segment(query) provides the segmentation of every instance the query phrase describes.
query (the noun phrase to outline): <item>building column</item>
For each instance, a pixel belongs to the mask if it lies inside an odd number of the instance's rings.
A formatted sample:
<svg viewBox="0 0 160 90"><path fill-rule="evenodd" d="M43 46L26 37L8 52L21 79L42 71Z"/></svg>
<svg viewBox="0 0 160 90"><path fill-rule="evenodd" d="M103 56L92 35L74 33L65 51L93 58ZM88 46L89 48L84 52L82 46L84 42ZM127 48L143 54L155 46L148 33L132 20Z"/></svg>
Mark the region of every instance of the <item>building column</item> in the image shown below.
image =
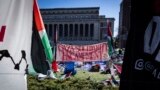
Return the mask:
<svg viewBox="0 0 160 90"><path fill-rule="evenodd" d="M93 36L95 40L99 40L100 36L100 31L98 30L99 28L99 23L97 22L95 22L94 25L93 29L94 28Z"/></svg>
<svg viewBox="0 0 160 90"><path fill-rule="evenodd" d="M51 26L52 24L52 40L53 42L54 34L54 24L52 22Z"/></svg>
<svg viewBox="0 0 160 90"><path fill-rule="evenodd" d="M73 34L72 38L75 39L75 23L73 23Z"/></svg>
<svg viewBox="0 0 160 90"><path fill-rule="evenodd" d="M59 39L59 24L57 24L56 30L57 38L57 42Z"/></svg>

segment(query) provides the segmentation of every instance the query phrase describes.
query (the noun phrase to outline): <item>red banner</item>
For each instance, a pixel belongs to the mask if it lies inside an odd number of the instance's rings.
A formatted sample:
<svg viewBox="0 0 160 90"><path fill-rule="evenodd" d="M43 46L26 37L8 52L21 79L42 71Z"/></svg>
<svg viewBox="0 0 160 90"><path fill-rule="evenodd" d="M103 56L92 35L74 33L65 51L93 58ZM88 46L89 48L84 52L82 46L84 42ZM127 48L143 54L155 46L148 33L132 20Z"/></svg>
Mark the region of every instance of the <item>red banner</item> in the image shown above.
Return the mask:
<svg viewBox="0 0 160 90"><path fill-rule="evenodd" d="M86 45L74 45L58 44L57 47L57 61L95 61L106 60L109 58L108 54L108 50L107 43L98 43L100 44Z"/></svg>

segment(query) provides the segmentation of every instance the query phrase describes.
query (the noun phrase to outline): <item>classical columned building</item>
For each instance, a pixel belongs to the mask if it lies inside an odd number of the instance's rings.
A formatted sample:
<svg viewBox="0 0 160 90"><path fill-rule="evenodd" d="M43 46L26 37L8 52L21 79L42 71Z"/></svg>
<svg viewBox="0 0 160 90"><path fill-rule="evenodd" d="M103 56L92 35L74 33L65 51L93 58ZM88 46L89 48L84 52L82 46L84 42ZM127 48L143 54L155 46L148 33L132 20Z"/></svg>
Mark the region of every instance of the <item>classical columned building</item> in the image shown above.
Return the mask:
<svg viewBox="0 0 160 90"><path fill-rule="evenodd" d="M56 33L56 29L57 31L58 43L73 44L83 45L86 44L92 44L101 42L106 41L104 37L106 36L107 24L107 20L111 20L112 32L113 34L114 22L115 18L107 18L103 15L99 15L99 7L87 7L85 8L55 8L39 9L41 10L42 18L43 18L46 30L49 37L50 42L54 45L54 41Z"/></svg>

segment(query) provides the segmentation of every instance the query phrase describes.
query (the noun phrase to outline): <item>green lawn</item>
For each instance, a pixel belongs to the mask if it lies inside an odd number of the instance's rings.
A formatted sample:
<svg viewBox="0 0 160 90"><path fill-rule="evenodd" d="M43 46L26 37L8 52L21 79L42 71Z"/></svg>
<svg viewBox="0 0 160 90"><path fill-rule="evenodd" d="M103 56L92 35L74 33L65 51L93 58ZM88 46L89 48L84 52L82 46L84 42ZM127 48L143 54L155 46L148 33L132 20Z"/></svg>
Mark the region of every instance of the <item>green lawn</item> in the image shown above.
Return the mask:
<svg viewBox="0 0 160 90"><path fill-rule="evenodd" d="M30 76L29 74L28 79L28 90L118 90L118 87L106 86L102 83L99 83L103 80L105 80L111 76L108 74L100 74L100 72L90 72L79 69L77 69L77 74L74 76L68 79L63 80L59 80L47 79L41 81L37 80L34 76ZM57 77L60 77L61 75L61 73L59 73L58 72ZM90 80L86 79L90 76Z"/></svg>
<svg viewBox="0 0 160 90"><path fill-rule="evenodd" d="M89 77L90 75L91 80L97 81L98 82L106 79L111 75L105 74L100 74L100 72L91 72L80 70L78 70L77 75L76 73L75 78L80 79L85 79Z"/></svg>
<svg viewBox="0 0 160 90"><path fill-rule="evenodd" d="M79 68L75 69L77 70L77 74L73 77L79 79L87 79L90 75L91 80L98 82L103 81L101 80L105 80L109 78L110 78L110 74L101 74L101 72L91 72L83 70ZM61 74L63 73L59 73L58 75L60 78L60 74ZM116 79L119 79L117 76Z"/></svg>

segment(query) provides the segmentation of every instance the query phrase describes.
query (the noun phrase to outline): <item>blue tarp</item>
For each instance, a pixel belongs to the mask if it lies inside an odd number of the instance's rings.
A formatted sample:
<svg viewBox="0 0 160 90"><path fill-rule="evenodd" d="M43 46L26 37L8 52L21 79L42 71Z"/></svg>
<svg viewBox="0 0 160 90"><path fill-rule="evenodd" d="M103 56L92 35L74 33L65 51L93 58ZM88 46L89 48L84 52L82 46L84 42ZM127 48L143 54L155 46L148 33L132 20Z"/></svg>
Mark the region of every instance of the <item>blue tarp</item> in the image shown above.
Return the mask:
<svg viewBox="0 0 160 90"><path fill-rule="evenodd" d="M65 67L64 74L68 74L68 73L72 72L72 75L75 75L76 73L75 67L74 69L75 63L73 62L65 62Z"/></svg>

